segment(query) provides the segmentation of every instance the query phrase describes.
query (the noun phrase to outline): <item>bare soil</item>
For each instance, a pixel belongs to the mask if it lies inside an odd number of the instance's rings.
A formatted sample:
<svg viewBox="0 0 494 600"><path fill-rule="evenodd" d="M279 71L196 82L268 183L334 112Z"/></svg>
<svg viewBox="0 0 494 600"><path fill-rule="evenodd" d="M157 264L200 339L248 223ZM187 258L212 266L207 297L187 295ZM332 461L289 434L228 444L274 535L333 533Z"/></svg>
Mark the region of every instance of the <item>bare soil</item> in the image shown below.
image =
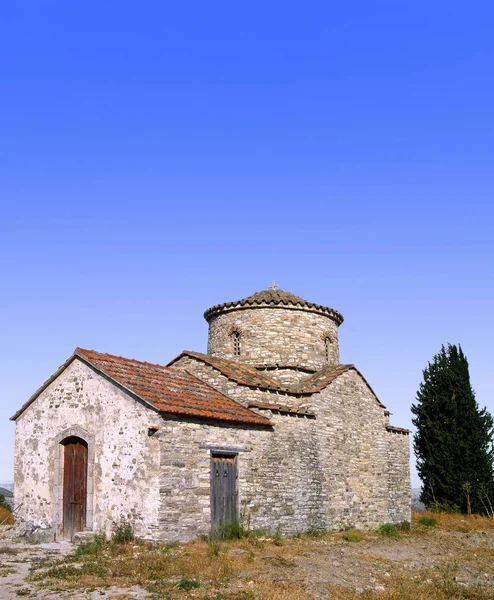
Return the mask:
<svg viewBox="0 0 494 600"><path fill-rule="evenodd" d="M50 600L61 598L79 600L172 600L190 598L213 600L290 600L371 598L393 600L494 599L494 520L482 520L455 515L438 518L437 527L418 526L416 518L411 532L401 532L397 538L387 537L374 532L344 532L288 539L262 538L255 537L218 543L203 541L180 545L158 545L135 542L120 546L107 545L92 553L74 556L75 546L68 543L31 545L0 535L0 599L7 600L23 597Z"/></svg>

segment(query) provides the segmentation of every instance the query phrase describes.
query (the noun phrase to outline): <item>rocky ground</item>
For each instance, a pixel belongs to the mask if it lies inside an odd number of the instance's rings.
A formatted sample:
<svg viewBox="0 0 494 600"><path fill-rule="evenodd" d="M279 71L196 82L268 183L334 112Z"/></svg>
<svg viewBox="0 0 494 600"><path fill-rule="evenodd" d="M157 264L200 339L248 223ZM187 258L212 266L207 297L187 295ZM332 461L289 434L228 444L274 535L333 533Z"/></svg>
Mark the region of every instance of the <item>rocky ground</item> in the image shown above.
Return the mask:
<svg viewBox="0 0 494 600"><path fill-rule="evenodd" d="M210 600L275 600L340 598L433 599L494 599L494 528L483 528L481 523L472 524L458 516L456 525L439 524L435 527L414 525L411 532L403 532L396 538L376 533L345 532L292 539L255 538L216 543L201 541L192 544L159 546L134 542L118 548L108 545L94 552L74 557L75 546L66 542L32 545L15 539L14 531L0 533L0 598L4 600L22 597L42 599L107 600L173 600L181 598L198 598Z"/></svg>

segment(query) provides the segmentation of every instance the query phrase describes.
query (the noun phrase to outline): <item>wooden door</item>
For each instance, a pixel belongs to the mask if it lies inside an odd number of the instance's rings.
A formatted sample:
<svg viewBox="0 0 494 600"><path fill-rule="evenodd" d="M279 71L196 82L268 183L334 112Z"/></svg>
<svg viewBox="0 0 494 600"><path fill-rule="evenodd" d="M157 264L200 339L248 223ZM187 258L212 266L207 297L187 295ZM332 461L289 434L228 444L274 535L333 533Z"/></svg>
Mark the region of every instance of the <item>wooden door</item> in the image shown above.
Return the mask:
<svg viewBox="0 0 494 600"><path fill-rule="evenodd" d="M82 531L85 527L86 515L87 485L87 460L88 448L86 443L82 440L78 438L69 438L64 444L64 470L63 493L63 535L65 539L72 539L75 533Z"/></svg>
<svg viewBox="0 0 494 600"><path fill-rule="evenodd" d="M212 527L213 531L218 529L222 524L230 523L238 520L237 483L237 456L217 455L212 454L211 467L211 507Z"/></svg>

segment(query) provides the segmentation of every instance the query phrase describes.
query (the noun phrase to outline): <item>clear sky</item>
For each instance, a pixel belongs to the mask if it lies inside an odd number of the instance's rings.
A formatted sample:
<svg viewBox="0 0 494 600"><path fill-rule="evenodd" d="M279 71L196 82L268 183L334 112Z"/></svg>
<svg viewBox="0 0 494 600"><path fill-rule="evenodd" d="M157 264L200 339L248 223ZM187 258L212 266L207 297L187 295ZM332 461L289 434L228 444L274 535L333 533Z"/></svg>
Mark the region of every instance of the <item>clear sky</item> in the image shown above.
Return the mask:
<svg viewBox="0 0 494 600"><path fill-rule="evenodd" d="M201 313L212 304L238 299L267 287L274 277L284 290L341 311L346 319L340 329L341 361L355 363L393 414L392 423L410 427L410 409L424 368L444 342L461 343L469 360L472 380L479 404L494 412L493 285L494 46L492 2L426 1L284 2L52 1L3 2L0 18L0 330L1 353L0 480L12 480L14 425L8 419L78 346L164 364L184 349L206 350L207 327Z"/></svg>

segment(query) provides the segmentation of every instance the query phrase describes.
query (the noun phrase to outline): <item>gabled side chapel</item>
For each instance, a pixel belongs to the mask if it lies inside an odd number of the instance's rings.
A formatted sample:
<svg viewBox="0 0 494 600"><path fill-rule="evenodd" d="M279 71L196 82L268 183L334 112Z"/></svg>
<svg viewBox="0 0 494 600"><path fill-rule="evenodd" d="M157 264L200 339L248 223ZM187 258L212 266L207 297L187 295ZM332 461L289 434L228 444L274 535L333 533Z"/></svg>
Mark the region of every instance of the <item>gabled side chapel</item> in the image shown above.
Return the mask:
<svg viewBox="0 0 494 600"><path fill-rule="evenodd" d="M208 354L186 351L164 366L79 348L16 414L15 499L19 521L45 539L71 539L78 531L110 532L118 522L131 522L138 536L162 540L190 540L219 526L221 522L244 518L251 526L274 532L279 526L285 535L317 529L336 529L348 525L364 527L410 519L409 431L389 424L389 414L361 373L352 364L339 364L338 328L344 318L336 310L309 302L274 287L241 300L213 306L204 315L209 325Z"/></svg>

